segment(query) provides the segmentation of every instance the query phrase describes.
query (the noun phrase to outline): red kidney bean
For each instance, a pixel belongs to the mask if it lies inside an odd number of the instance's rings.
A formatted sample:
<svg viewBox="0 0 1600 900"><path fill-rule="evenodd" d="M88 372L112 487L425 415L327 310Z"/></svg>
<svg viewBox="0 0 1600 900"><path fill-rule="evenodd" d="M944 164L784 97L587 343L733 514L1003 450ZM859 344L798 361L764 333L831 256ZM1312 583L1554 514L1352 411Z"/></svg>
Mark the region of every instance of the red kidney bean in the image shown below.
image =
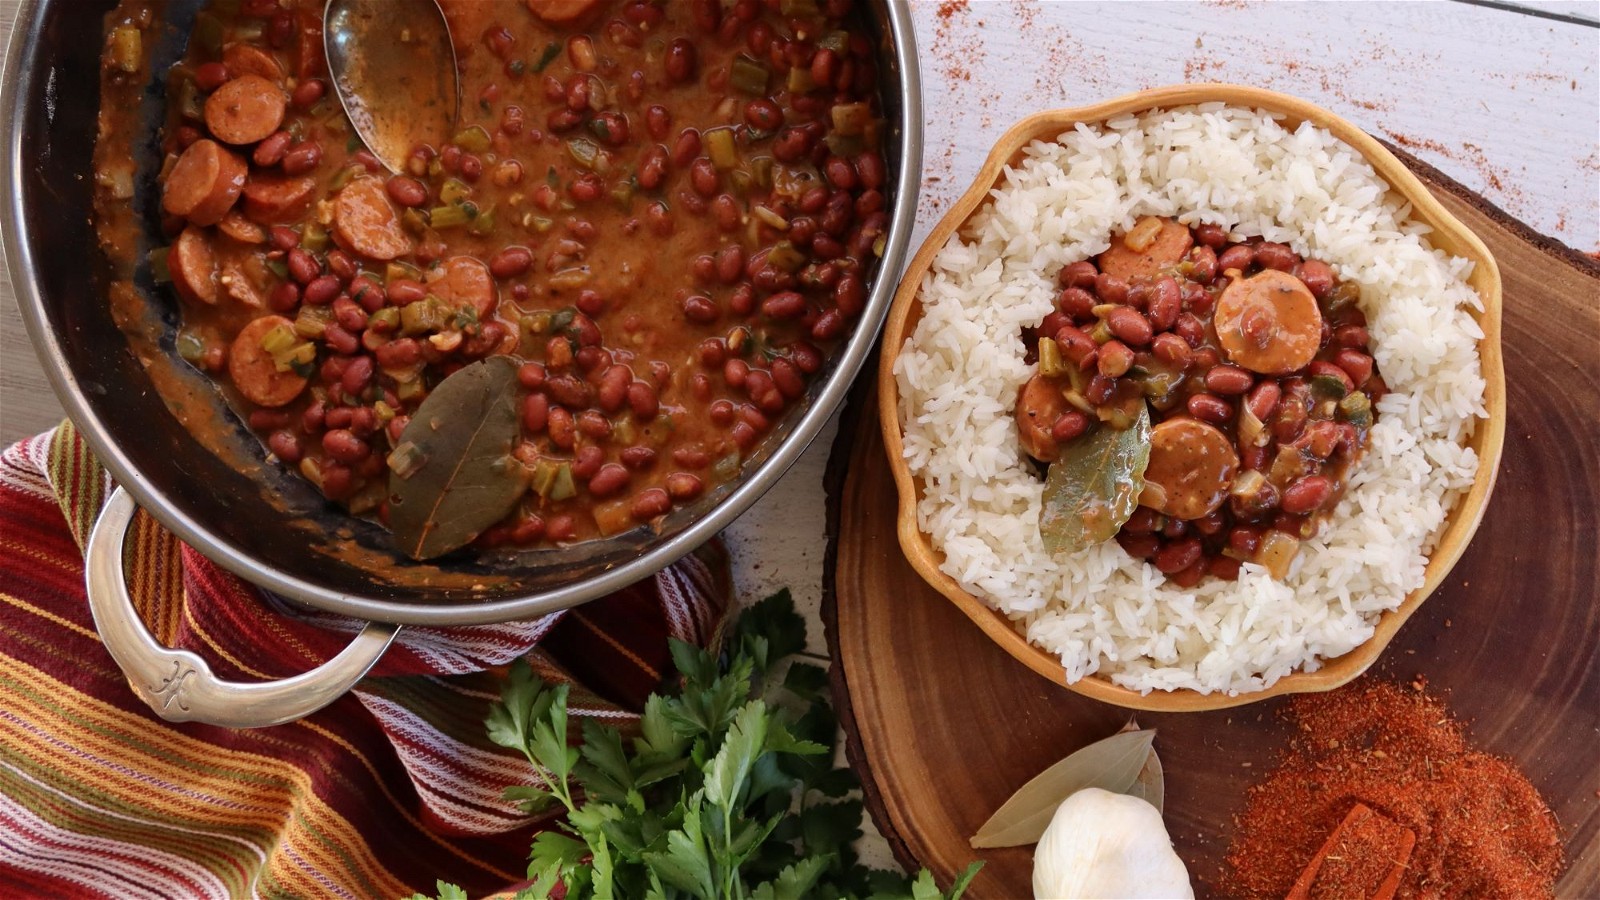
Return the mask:
<svg viewBox="0 0 1600 900"><path fill-rule="evenodd" d="M690 295L682 300L680 305L686 318L692 321L704 324L714 322L719 318L720 312L715 303L709 298L703 295Z"/></svg>
<svg viewBox="0 0 1600 900"><path fill-rule="evenodd" d="M664 70L669 84L682 84L694 78L697 66L697 52L693 43L685 38L679 38L672 41L668 46L663 60Z"/></svg>
<svg viewBox="0 0 1600 900"><path fill-rule="evenodd" d="M1110 303L1125 303L1128 299L1129 287L1127 282L1119 277L1101 273L1096 276L1095 291L1101 302Z"/></svg>
<svg viewBox="0 0 1600 900"><path fill-rule="evenodd" d="M1097 362L1098 346L1091 337L1075 326L1067 325L1058 329L1053 336L1063 354L1081 370L1087 370Z"/></svg>
<svg viewBox="0 0 1600 900"><path fill-rule="evenodd" d="M592 444L579 449L571 466L571 473L576 480L586 481L594 477L605 463L605 451L599 447Z"/></svg>
<svg viewBox="0 0 1600 900"><path fill-rule="evenodd" d="M1332 482L1327 477L1320 475L1307 475L1299 479L1284 490L1280 505L1284 512L1296 515L1307 515L1321 507L1332 494Z"/></svg>
<svg viewBox="0 0 1600 900"><path fill-rule="evenodd" d="M626 365L616 364L607 368L601 376L597 391L597 401L601 409L607 413L617 413L626 401L628 385L634 380L632 370Z"/></svg>
<svg viewBox="0 0 1600 900"><path fill-rule="evenodd" d="M303 175L315 169L321 162L324 152L317 141L303 141L290 147L281 159L281 166L284 173L291 176Z"/></svg>
<svg viewBox="0 0 1600 900"><path fill-rule="evenodd" d="M1317 300L1323 299L1332 288L1335 279L1331 267L1325 263L1318 260L1307 259L1301 262L1295 274L1306 286Z"/></svg>
<svg viewBox="0 0 1600 900"><path fill-rule="evenodd" d="M1224 250L1218 257L1218 270L1225 273L1230 270L1245 271L1251 264L1255 257L1255 251L1249 244L1235 244Z"/></svg>
<svg viewBox="0 0 1600 900"><path fill-rule="evenodd" d="M267 440L268 449L282 461L290 465L296 465L301 461L303 454L299 439L293 432L286 430L278 430L270 434Z"/></svg>
<svg viewBox="0 0 1600 900"><path fill-rule="evenodd" d="M734 358L727 361L724 367L723 375L725 383L733 389L742 389L749 375L750 369L749 365L742 359Z"/></svg>
<svg viewBox="0 0 1600 900"><path fill-rule="evenodd" d="M607 463L588 481L588 491L597 498L604 498L612 496L619 492L628 484L630 477L628 470L623 466L617 463Z"/></svg>
<svg viewBox="0 0 1600 900"><path fill-rule="evenodd" d="M702 142L699 132L692 128L686 128L680 133L673 146L671 159L674 165L680 168L689 167L700 154L702 149Z"/></svg>
<svg viewBox="0 0 1600 900"><path fill-rule="evenodd" d="M1132 557L1138 559L1147 559L1155 555L1161 548L1160 538L1152 534L1132 534L1125 529L1116 535L1116 539L1121 547Z"/></svg>
<svg viewBox="0 0 1600 900"><path fill-rule="evenodd" d="M380 366L386 369L402 369L420 362L422 358L421 344L415 338L403 337L384 344L374 352Z"/></svg>
<svg viewBox="0 0 1600 900"><path fill-rule="evenodd" d="M1229 532L1227 541L1230 548L1240 555L1246 557L1253 556L1259 547L1262 531L1258 526L1240 525L1232 528Z"/></svg>
<svg viewBox="0 0 1600 900"><path fill-rule="evenodd" d="M1250 392L1247 402L1252 413L1259 421L1266 422L1277 408L1281 395L1281 390L1278 384L1272 381L1263 381Z"/></svg>
<svg viewBox="0 0 1600 900"><path fill-rule="evenodd" d="M1360 350L1364 350L1370 342L1370 335L1365 327L1358 325L1344 325L1332 331L1331 342L1336 346Z"/></svg>
<svg viewBox="0 0 1600 900"><path fill-rule="evenodd" d="M287 252L297 247L300 241L299 235L287 226L275 225L268 230L269 242L274 249Z"/></svg>
<svg viewBox="0 0 1600 900"><path fill-rule="evenodd" d="M779 105L768 98L756 98L747 103L744 110L744 119L751 129L768 132L774 131L784 123L784 113Z"/></svg>
<svg viewBox="0 0 1600 900"><path fill-rule="evenodd" d="M636 471L647 469L654 465L658 454L654 449L643 446L630 446L620 451L619 458L625 466Z"/></svg>
<svg viewBox="0 0 1600 900"><path fill-rule="evenodd" d="M1092 308L1098 302L1094 296L1081 287L1068 287L1057 296L1057 307L1064 314L1080 321L1089 319L1092 315Z"/></svg>
<svg viewBox="0 0 1600 900"><path fill-rule="evenodd" d="M574 447L576 440L576 431L575 422L570 412L565 407L553 405L549 407L546 425L552 444L559 448L569 450Z"/></svg>
<svg viewBox="0 0 1600 900"><path fill-rule="evenodd" d="M1075 410L1071 410L1058 417L1051 427L1051 437L1058 442L1064 442L1072 440L1085 432L1090 424L1087 416L1081 412Z"/></svg>
<svg viewBox="0 0 1600 900"><path fill-rule="evenodd" d="M270 135L258 144L252 154L251 158L255 165L263 167L270 167L278 165L283 159L293 141L292 135L287 131L280 130Z"/></svg>
<svg viewBox="0 0 1600 900"><path fill-rule="evenodd" d="M341 281L348 282L359 272L359 268L354 259L342 250L335 249L328 251L326 258L328 269L334 274L338 276Z"/></svg>
<svg viewBox="0 0 1600 900"><path fill-rule="evenodd" d="M1097 366L1099 374L1107 378L1117 378L1127 373L1134 361L1134 354L1132 350L1119 340L1112 340L1101 346L1098 353Z"/></svg>
<svg viewBox="0 0 1600 900"><path fill-rule="evenodd" d="M353 420L353 408L346 406L339 406L325 411L324 422L327 428L338 429L347 429ZM342 375L342 369L339 374Z"/></svg>
<svg viewBox="0 0 1600 900"><path fill-rule="evenodd" d="M1224 245L1227 240L1227 231L1220 226L1212 224L1201 224L1194 227L1193 233L1196 242L1214 251Z"/></svg>
<svg viewBox="0 0 1600 900"><path fill-rule="evenodd" d="M289 250L286 259L286 263L289 273L294 280L302 285L307 285L318 277L321 271L321 266L311 254L297 247Z"/></svg>
<svg viewBox="0 0 1600 900"><path fill-rule="evenodd" d="M518 375L519 384L530 391L538 390L544 385L547 375L546 369L542 364L535 362L526 362L519 366Z"/></svg>
<svg viewBox="0 0 1600 900"><path fill-rule="evenodd" d="M791 360L780 357L774 359L771 364L771 376L774 384L781 395L789 400L796 400L805 393L805 379L803 373Z"/></svg>
<svg viewBox="0 0 1600 900"><path fill-rule="evenodd" d="M1254 376L1246 370L1232 365L1221 365L1210 369L1205 373L1204 380L1207 389L1217 394L1228 395L1238 395L1249 391L1254 383Z"/></svg>
<svg viewBox="0 0 1600 900"><path fill-rule="evenodd" d="M361 348L359 339L336 322L327 325L323 335L324 341L331 349L340 354L349 355L357 353Z"/></svg>
<svg viewBox="0 0 1600 900"><path fill-rule="evenodd" d="M755 445L761 435L749 424L742 420L735 423L730 430L730 436L736 445L742 450L747 450Z"/></svg>
<svg viewBox="0 0 1600 900"><path fill-rule="evenodd" d="M498 279L512 278L523 274L532 266L533 260L531 251L521 246L508 246L496 252L489 260L488 264L492 275Z"/></svg>
<svg viewBox="0 0 1600 900"><path fill-rule="evenodd" d="M1163 276L1151 286L1148 307L1149 324L1156 331L1166 331L1172 328L1181 312L1181 292L1175 279L1169 276Z"/></svg>
<svg viewBox="0 0 1600 900"><path fill-rule="evenodd" d="M214 61L201 64L194 71L193 76L195 84L202 92L207 93L214 91L232 78L231 73L223 63Z"/></svg>
<svg viewBox="0 0 1600 900"><path fill-rule="evenodd" d="M1152 343L1152 353L1158 359L1177 367L1182 368L1186 367L1190 359L1191 351L1189 344L1181 337L1173 333L1165 333L1154 336Z"/></svg>
<svg viewBox="0 0 1600 900"><path fill-rule="evenodd" d="M285 313L291 311L300 304L300 289L294 282L285 282L278 284L268 296L268 306L276 312Z"/></svg>
<svg viewBox="0 0 1600 900"><path fill-rule="evenodd" d="M593 409L581 411L576 418L577 429L582 434L597 441L602 441L610 437L612 430L612 425L603 413Z"/></svg>
<svg viewBox="0 0 1600 900"><path fill-rule="evenodd" d="M1129 346L1142 347L1148 345L1153 338L1153 330L1150 321L1137 311L1129 307L1117 307L1108 313L1105 320L1110 332Z"/></svg>
<svg viewBox="0 0 1600 900"><path fill-rule="evenodd" d="M630 513L633 518L641 523L650 521L664 515L672 509L672 502L667 491L660 488L651 488L641 492L635 496L631 504Z"/></svg>
<svg viewBox="0 0 1600 900"><path fill-rule="evenodd" d="M1086 291L1095 287L1098 274L1097 270L1093 262L1085 260L1067 264L1059 271L1057 280L1060 287L1081 289Z"/></svg>
<svg viewBox="0 0 1600 900"><path fill-rule="evenodd" d="M1150 507L1138 506L1124 525L1123 530L1131 534L1148 534L1157 532L1165 525L1164 516Z"/></svg>
<svg viewBox="0 0 1600 900"><path fill-rule="evenodd" d="M1185 538L1168 544L1155 554L1153 563L1157 569L1165 574L1175 574L1192 566L1200 560L1203 550L1201 543L1197 538Z"/></svg>
<svg viewBox="0 0 1600 900"><path fill-rule="evenodd" d="M1297 439L1301 434L1309 417L1308 411L1303 403L1287 395L1280 404L1272 424L1273 436L1279 443L1288 443Z"/></svg>
<svg viewBox="0 0 1600 900"><path fill-rule="evenodd" d="M1190 278L1202 285L1209 285L1215 278L1219 271L1218 258L1213 249L1207 246L1201 245L1193 249L1190 255Z"/></svg>
<svg viewBox="0 0 1600 900"><path fill-rule="evenodd" d="M859 182L855 168L849 159L836 156L829 156L823 165L823 172L828 181L834 188L845 191L855 190Z"/></svg>
<svg viewBox="0 0 1600 900"><path fill-rule="evenodd" d="M1224 526L1225 521L1220 511L1214 511L1207 515L1192 521L1193 527L1204 536L1211 536L1218 534Z"/></svg>
<svg viewBox="0 0 1600 900"><path fill-rule="evenodd" d="M641 421L650 421L659 414L659 398L655 388L646 382L637 380L629 385L627 391L628 404L637 419Z"/></svg>
<svg viewBox="0 0 1600 900"><path fill-rule="evenodd" d="M350 281L348 291L352 299L366 312L375 312L387 305L387 294L383 287L369 276L359 275Z"/></svg>
<svg viewBox="0 0 1600 900"><path fill-rule="evenodd" d="M794 291L784 291L772 295L763 300L761 307L763 314L770 318L777 319L789 319L801 317L806 311L806 302L804 296Z"/></svg>
<svg viewBox="0 0 1600 900"><path fill-rule="evenodd" d="M331 275L324 275L316 278L306 285L302 294L303 302L312 305L327 305L342 291L342 285L338 277Z"/></svg>
<svg viewBox="0 0 1600 900"><path fill-rule="evenodd" d="M1085 396L1091 403L1102 404L1108 401L1116 390L1116 380L1097 374L1092 376L1084 392Z"/></svg>
<svg viewBox="0 0 1600 900"><path fill-rule="evenodd" d="M865 284L861 276L853 272L848 272L839 279L834 289L833 298L836 306L846 317L855 318L864 308L866 297Z"/></svg>
<svg viewBox="0 0 1600 900"><path fill-rule="evenodd" d="M347 396L358 397L365 391L370 383L374 373L374 366L371 357L363 356L354 357L346 367L340 379L341 388Z"/></svg>
<svg viewBox="0 0 1600 900"><path fill-rule="evenodd" d="M401 278L389 282L387 292L389 302L396 306L404 306L425 299L428 292L427 287L420 282L410 279Z"/></svg>
<svg viewBox="0 0 1600 900"><path fill-rule="evenodd" d="M1178 538L1184 536L1187 532L1189 527L1187 522L1183 520L1174 518L1169 518L1165 522L1160 532L1164 536L1170 538Z"/></svg>
<svg viewBox="0 0 1600 900"><path fill-rule="evenodd" d="M548 377L545 386L546 392L558 403L570 409L580 409L588 407L592 399L592 390L588 384L574 375L565 373Z"/></svg>
<svg viewBox="0 0 1600 900"><path fill-rule="evenodd" d="M1365 384L1371 376L1373 369L1373 360L1371 356L1354 349L1341 349L1334 354L1333 362L1348 375L1353 385L1358 387Z"/></svg>
<svg viewBox="0 0 1600 900"><path fill-rule="evenodd" d="M287 411L279 409L259 409L249 412L248 421L251 429L257 431L267 431L285 428L290 424L290 415Z"/></svg>
<svg viewBox="0 0 1600 900"><path fill-rule="evenodd" d="M1264 242L1256 246L1254 253L1254 261L1265 268L1289 272L1300 262L1300 258L1287 245L1273 242Z"/></svg>
<svg viewBox="0 0 1600 900"><path fill-rule="evenodd" d="M843 332L846 324L843 316L835 308L823 312L812 325L811 336L816 341L828 341L839 337Z"/></svg>
<svg viewBox="0 0 1600 900"><path fill-rule="evenodd" d="M724 193L718 195L712 202L712 212L719 228L725 232L730 232L738 228L742 221L738 203L730 194Z"/></svg>
<svg viewBox="0 0 1600 900"><path fill-rule="evenodd" d="M545 429L550 410L548 398L544 394L536 393L528 393L523 400L521 414L521 419L524 430L530 435L537 434Z"/></svg>
<svg viewBox="0 0 1600 900"><path fill-rule="evenodd" d="M1233 409L1227 401L1213 394L1205 393L1190 395L1185 406L1191 415L1198 419L1214 423L1224 423L1233 416Z"/></svg>
<svg viewBox="0 0 1600 900"><path fill-rule="evenodd" d="M1346 392L1354 390L1356 386L1351 376L1341 366L1321 360L1315 360L1307 366L1308 375L1315 377L1319 376L1333 378L1340 382Z"/></svg>
<svg viewBox="0 0 1600 900"><path fill-rule="evenodd" d="M1174 323L1172 331L1183 339L1191 349L1198 349L1205 340L1205 326L1197 316L1191 313L1186 312L1180 315Z"/></svg>
<svg viewBox="0 0 1600 900"><path fill-rule="evenodd" d="M701 479L687 472L676 472L668 476L665 483L668 494L675 500L684 501L695 499L703 492L704 487Z"/></svg>
<svg viewBox="0 0 1600 900"><path fill-rule="evenodd" d="M351 431L343 427L327 431L322 437L321 441L324 451L335 460L347 464L355 464L364 459L371 451L370 446Z"/></svg>
<svg viewBox="0 0 1600 900"><path fill-rule="evenodd" d="M319 79L307 79L299 83L291 94L291 103L298 109L309 109L322 99L326 92L326 84Z"/></svg>

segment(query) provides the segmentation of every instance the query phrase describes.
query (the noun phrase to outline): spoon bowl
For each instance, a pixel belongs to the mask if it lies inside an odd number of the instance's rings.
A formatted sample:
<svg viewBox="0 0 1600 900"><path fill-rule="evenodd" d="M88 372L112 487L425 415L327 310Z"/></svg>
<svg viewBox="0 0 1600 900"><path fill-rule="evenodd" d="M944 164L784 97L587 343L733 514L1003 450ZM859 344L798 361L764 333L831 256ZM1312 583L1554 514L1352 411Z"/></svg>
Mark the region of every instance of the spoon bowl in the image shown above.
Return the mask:
<svg viewBox="0 0 1600 900"><path fill-rule="evenodd" d="M392 172L402 172L407 158L420 143L440 147L454 133L460 106L460 87L454 47L447 19L435 0L330 0L324 10L324 45L336 95L365 146Z"/></svg>

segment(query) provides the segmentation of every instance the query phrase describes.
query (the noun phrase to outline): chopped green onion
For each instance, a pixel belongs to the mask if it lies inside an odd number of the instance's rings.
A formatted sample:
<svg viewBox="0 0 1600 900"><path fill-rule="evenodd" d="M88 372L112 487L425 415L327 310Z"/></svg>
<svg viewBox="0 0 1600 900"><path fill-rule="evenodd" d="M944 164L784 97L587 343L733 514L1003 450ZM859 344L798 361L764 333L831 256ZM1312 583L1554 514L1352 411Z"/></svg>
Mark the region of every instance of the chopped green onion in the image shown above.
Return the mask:
<svg viewBox="0 0 1600 900"><path fill-rule="evenodd" d="M533 71L537 73L542 71L561 53L561 44L558 42L550 42L544 49L540 57L533 67Z"/></svg>

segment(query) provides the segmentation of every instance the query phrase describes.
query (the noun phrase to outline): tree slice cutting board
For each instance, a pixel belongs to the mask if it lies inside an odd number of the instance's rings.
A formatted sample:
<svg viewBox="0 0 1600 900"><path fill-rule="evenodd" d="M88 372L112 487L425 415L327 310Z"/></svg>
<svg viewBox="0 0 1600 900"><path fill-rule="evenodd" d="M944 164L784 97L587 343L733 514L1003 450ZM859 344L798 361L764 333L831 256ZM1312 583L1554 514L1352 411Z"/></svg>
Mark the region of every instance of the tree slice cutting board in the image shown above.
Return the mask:
<svg viewBox="0 0 1600 900"><path fill-rule="evenodd" d="M1600 264L1540 236L1429 166L1394 150L1496 256L1504 282L1504 346L1510 418L1497 488L1476 537L1448 580L1404 627L1371 673L1407 684L1421 675L1463 722L1477 746L1514 759L1555 810L1566 842L1567 866L1557 896L1587 896L1600 889L1600 532ZM863 379L846 413L828 468L829 540L823 615L833 660L833 687L851 761L862 779L867 805L902 865L929 867L944 885L975 858L987 861L970 894L984 899L1031 896L1032 847L974 852L967 839L1016 788L1075 749L1115 732L1131 714L1048 683L1011 658L912 570L901 555L895 532L895 494L879 432L872 379ZM1259 781L1285 744L1279 699L1220 711L1182 714L1138 714L1139 725L1154 728L1166 775L1168 827L1201 895L1211 894L1248 787Z"/></svg>

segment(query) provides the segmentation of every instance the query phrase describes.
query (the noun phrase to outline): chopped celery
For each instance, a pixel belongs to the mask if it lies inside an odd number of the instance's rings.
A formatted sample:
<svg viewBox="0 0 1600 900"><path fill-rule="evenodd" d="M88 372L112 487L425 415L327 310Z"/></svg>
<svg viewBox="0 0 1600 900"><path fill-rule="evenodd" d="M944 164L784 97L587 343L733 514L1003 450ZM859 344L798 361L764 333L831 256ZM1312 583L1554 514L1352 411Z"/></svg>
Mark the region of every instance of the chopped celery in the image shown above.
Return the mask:
<svg viewBox="0 0 1600 900"><path fill-rule="evenodd" d="M109 38L110 61L115 68L126 74L137 74L142 64L142 36L139 30L130 25L125 25L114 28Z"/></svg>
<svg viewBox="0 0 1600 900"><path fill-rule="evenodd" d="M559 501L571 498L576 495L576 486L569 463L561 463L556 471L555 477L550 489L549 498L553 501Z"/></svg>
<svg viewBox="0 0 1600 900"><path fill-rule="evenodd" d="M401 310L396 307L385 307L375 312L370 314L368 328L373 331L384 332L393 331L400 327L401 321Z"/></svg>
<svg viewBox="0 0 1600 900"><path fill-rule="evenodd" d="M726 126L708 130L702 134L707 154L717 169L723 170L732 169L738 165L739 159L733 130Z"/></svg>
<svg viewBox="0 0 1600 900"><path fill-rule="evenodd" d="M164 284L172 281L168 258L170 248L162 247L151 250L148 257L153 281L158 284Z"/></svg>
<svg viewBox="0 0 1600 900"><path fill-rule="evenodd" d="M1061 356L1059 346L1053 338L1043 337L1038 340L1038 373L1046 377L1054 377L1065 374L1066 367Z"/></svg>
<svg viewBox="0 0 1600 900"><path fill-rule="evenodd" d="M439 197L441 204L449 205L461 203L471 197L472 190L467 184L459 179L449 178L440 186Z"/></svg>
<svg viewBox="0 0 1600 900"><path fill-rule="evenodd" d="M868 125L873 119L870 103L864 102L857 102L832 106L831 115L836 133L848 136L859 136L865 133Z"/></svg>
<svg viewBox="0 0 1600 900"><path fill-rule="evenodd" d="M477 209L475 205L469 203L461 205L450 205L435 207L429 211L429 222L433 228L442 230L460 227L467 225L474 219Z"/></svg>
<svg viewBox="0 0 1600 900"><path fill-rule="evenodd" d="M456 133L451 141L464 151L476 154L489 150L492 145L490 135L482 126L473 125Z"/></svg>
<svg viewBox="0 0 1600 900"><path fill-rule="evenodd" d="M405 441L395 448L388 456L386 461L391 472L401 479L408 479L420 469L426 461L426 455L416 444L410 441Z"/></svg>
<svg viewBox="0 0 1600 900"><path fill-rule="evenodd" d="M766 95L769 73L765 66L750 56L740 53L734 58L729 71L729 84L736 90L751 96L762 96Z"/></svg>
<svg viewBox="0 0 1600 900"><path fill-rule="evenodd" d="M331 306L302 306L294 322L294 333L302 338L311 339L322 337L328 324L333 321L334 317Z"/></svg>
<svg viewBox="0 0 1600 900"><path fill-rule="evenodd" d="M296 336L291 328L281 325L273 328L260 339L260 348L268 353L274 355L292 348L297 342Z"/></svg>
<svg viewBox="0 0 1600 900"><path fill-rule="evenodd" d="M809 69L804 67L792 67L789 72L786 85L787 89L791 95L802 95L814 90L816 86Z"/></svg>

